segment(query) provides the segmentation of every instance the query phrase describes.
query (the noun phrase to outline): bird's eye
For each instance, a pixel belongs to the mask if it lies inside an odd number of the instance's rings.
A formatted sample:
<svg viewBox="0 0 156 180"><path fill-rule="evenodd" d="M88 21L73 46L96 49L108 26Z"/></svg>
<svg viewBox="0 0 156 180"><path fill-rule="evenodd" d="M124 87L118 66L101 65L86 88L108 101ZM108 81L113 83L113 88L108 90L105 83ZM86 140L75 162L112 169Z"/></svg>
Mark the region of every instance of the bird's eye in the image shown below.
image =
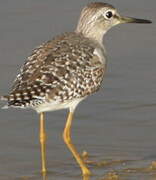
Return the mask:
<svg viewBox="0 0 156 180"><path fill-rule="evenodd" d="M108 19L110 19L113 15L112 11L108 11L105 13L105 17Z"/></svg>

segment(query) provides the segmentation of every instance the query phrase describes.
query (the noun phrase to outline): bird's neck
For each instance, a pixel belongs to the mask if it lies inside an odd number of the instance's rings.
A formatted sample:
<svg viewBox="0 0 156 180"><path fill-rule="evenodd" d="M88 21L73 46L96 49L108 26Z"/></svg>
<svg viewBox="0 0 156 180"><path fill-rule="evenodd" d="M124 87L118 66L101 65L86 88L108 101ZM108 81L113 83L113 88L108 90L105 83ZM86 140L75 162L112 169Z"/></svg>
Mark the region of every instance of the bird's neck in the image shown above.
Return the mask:
<svg viewBox="0 0 156 180"><path fill-rule="evenodd" d="M107 31L105 31L100 28L92 26L89 27L83 26L80 24L79 23L75 31L76 33L80 33L84 35L86 37L93 40L98 42L98 43L102 45L103 43L103 38L106 32Z"/></svg>

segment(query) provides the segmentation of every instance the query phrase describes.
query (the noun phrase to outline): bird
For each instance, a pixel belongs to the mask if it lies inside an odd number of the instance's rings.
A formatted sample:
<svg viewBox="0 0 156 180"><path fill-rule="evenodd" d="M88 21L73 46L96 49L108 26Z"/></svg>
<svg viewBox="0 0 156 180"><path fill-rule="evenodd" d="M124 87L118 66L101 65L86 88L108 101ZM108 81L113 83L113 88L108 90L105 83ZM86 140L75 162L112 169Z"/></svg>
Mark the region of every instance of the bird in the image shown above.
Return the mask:
<svg viewBox="0 0 156 180"><path fill-rule="evenodd" d="M69 111L63 134L63 139L65 143L80 167L83 176L90 176L91 172L87 165L73 143L71 136L71 129L74 113L76 108L81 101L86 99L89 96L98 91L102 83L107 67L107 57L105 48L103 42L103 38L107 31L116 25L126 23L139 23L146 24L153 23L149 20L141 19L123 16L120 15L114 6L103 2L93 2L88 4L82 9L76 29L72 32L63 33L42 44L34 49L31 54L26 60L24 64L19 71L19 73L15 79L8 95L1 96L1 100L7 101L7 105L3 106L6 108L12 107L15 108L33 109L39 114L40 126L39 135L41 150L41 172L46 175L47 171L46 158L46 139L47 139L45 127L45 112L66 109Z"/></svg>

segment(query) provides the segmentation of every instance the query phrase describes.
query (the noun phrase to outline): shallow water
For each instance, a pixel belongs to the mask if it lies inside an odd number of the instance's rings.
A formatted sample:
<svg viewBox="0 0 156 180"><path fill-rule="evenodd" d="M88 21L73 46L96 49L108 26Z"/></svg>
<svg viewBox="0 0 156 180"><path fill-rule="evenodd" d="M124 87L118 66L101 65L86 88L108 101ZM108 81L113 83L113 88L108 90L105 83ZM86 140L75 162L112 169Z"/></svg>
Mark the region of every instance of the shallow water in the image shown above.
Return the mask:
<svg viewBox="0 0 156 180"><path fill-rule="evenodd" d="M123 25L116 27L106 34L105 41L109 59L108 70L101 90L81 103L77 109L72 131L73 140L79 151L86 150L89 154L89 166L93 173L91 180L152 180L156 179L156 169L155 165L156 155L156 135L155 131L156 127L156 115L155 111L156 107L156 77L155 42L156 38L155 23L148 25ZM62 32L71 31L75 28L80 9L89 1L84 0L74 1L68 0L64 1L33 1L29 0L25 1L17 0L12 1L4 0L0 2L0 75L0 94L4 94L8 93L10 87L20 67L33 48L41 43ZM43 178L40 174L40 147L38 139L38 130L39 126L38 117L35 112L24 110L10 109L8 110L0 110L1 115L0 122L0 180L38 180ZM48 171L47 180L78 180L82 179L79 168L73 159L62 140L62 132L64 127L67 111L58 111L56 112L47 113L46 120L46 127L48 135L47 149ZM119 9L121 13L126 15L154 20L156 19L155 10L156 2L153 0L149 2L144 0L126 2L121 0L116 1L110 0L109 2Z"/></svg>

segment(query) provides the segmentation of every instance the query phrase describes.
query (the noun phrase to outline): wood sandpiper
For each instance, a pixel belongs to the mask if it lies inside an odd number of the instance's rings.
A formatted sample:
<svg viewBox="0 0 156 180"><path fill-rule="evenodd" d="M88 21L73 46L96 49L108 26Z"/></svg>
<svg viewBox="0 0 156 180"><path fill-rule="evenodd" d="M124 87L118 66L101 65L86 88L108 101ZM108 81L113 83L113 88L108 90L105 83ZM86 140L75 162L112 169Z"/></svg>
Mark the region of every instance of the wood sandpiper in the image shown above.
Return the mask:
<svg viewBox="0 0 156 180"><path fill-rule="evenodd" d="M75 31L73 32L65 33L37 47L27 59L16 78L13 84L12 89L9 95L0 97L3 100L7 100L7 105L4 107L29 108L34 109L40 116L40 140L41 148L42 170L44 174L47 172L46 161L46 143L45 120L44 116L46 111L52 111L62 109L69 109L69 112L63 134L63 139L79 165L82 171L83 176L92 174L73 144L71 138L71 128L74 112L78 104L88 96L95 92L100 88L106 69L107 60L105 49L103 43L103 37L110 28L116 25L124 23L150 23L152 21L121 16L113 6L109 4L100 2L94 2L96 3L91 3L84 7L82 11Z"/></svg>

